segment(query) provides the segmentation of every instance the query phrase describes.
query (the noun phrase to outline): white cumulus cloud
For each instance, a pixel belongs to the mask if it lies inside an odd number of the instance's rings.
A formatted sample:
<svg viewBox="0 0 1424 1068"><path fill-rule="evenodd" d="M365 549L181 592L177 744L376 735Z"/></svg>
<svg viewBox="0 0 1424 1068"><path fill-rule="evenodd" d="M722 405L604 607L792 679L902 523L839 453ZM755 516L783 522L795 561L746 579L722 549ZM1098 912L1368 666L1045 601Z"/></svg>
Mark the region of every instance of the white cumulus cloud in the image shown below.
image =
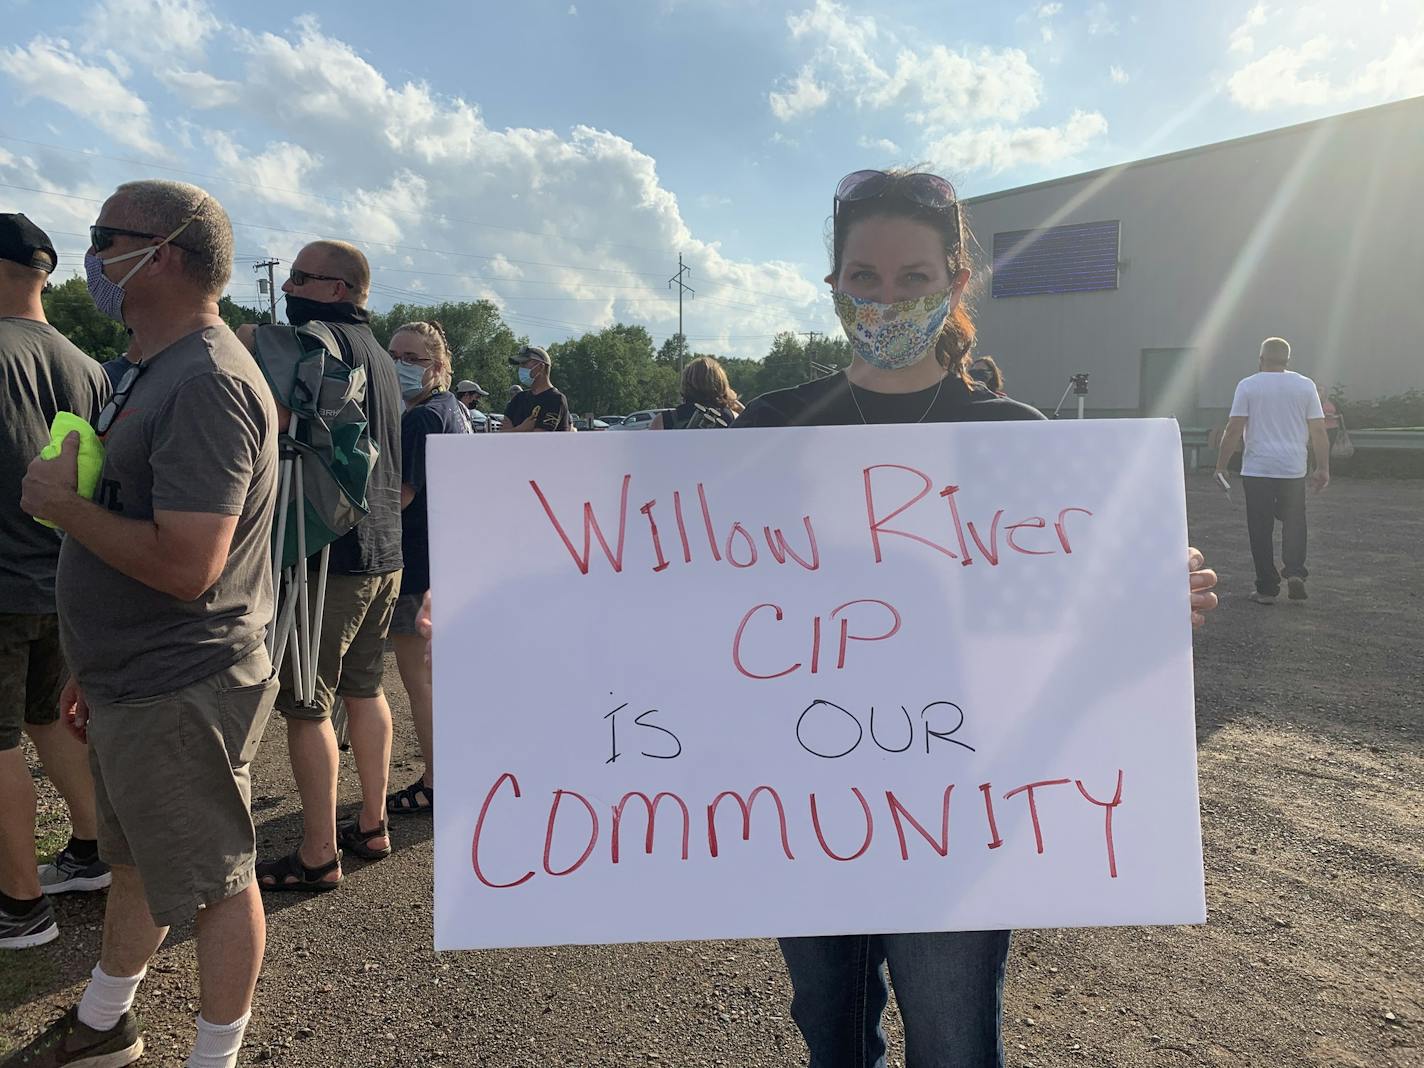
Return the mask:
<svg viewBox="0 0 1424 1068"><path fill-rule="evenodd" d="M1087 9L1087 29L1089 34L1094 36L1113 35L1118 33L1119 27L1106 3L1099 0Z"/></svg>
<svg viewBox="0 0 1424 1068"><path fill-rule="evenodd" d="M1063 158L1106 129L1104 118L1093 112L1097 122L1085 122L1077 112L1061 126L1018 125L1042 106L1043 78L1023 49L969 44L950 45L925 43L927 35L910 29L896 32L882 26L873 15L854 13L838 0L815 0L811 7L787 17L791 43L807 54L794 80L770 94L773 115L785 122L824 108L833 101L864 113L882 114L909 123L920 134L922 146L936 158L970 160L975 169L1002 170L1006 159L1030 160ZM1050 35L1048 21L1062 12L1062 3L1045 2L1032 9Z"/></svg>
<svg viewBox="0 0 1424 1068"><path fill-rule="evenodd" d="M785 91L773 91L769 93L769 102L774 116L785 123L820 109L829 100L829 94L825 88L817 83L813 74L809 68L803 68Z"/></svg>
<svg viewBox="0 0 1424 1068"><path fill-rule="evenodd" d="M219 78L207 72L177 68L157 72L159 79L189 107L201 109L208 109L234 105L240 98L244 89L240 83Z"/></svg>
<svg viewBox="0 0 1424 1068"><path fill-rule="evenodd" d="M304 186L321 165L321 159L302 146L284 142L271 143L262 152L252 152L243 148L230 134L219 130L210 130L203 135L216 161L223 169L223 174L242 175L242 180L253 188L257 196L271 203L295 208L312 209L313 201Z"/></svg>
<svg viewBox="0 0 1424 1068"><path fill-rule="evenodd" d="M1246 54L1253 52L1255 48L1254 32L1265 24L1269 13L1265 3L1258 3L1249 11L1241 24L1233 30L1228 39L1228 47L1231 52Z"/></svg>
<svg viewBox="0 0 1424 1068"><path fill-rule="evenodd" d="M1056 127L1007 127L1000 125L961 131L944 136L929 146L929 152L939 169L950 171L981 171L993 174L1024 164L1047 165L1074 156L1108 131L1107 120L1098 112L1075 111L1064 124Z"/></svg>
<svg viewBox="0 0 1424 1068"><path fill-rule="evenodd" d="M202 56L207 41L223 26L204 0L100 0L87 11L83 44L88 51L111 51L134 61L151 61L155 55L176 56L193 59Z"/></svg>
<svg viewBox="0 0 1424 1068"><path fill-rule="evenodd" d="M160 154L163 150L154 137L151 117L147 103L128 87L111 68L86 62L75 54L67 40L39 35L27 44L0 50L0 73L8 76L25 96L48 99L89 120L118 142L151 153Z"/></svg>
<svg viewBox="0 0 1424 1068"><path fill-rule="evenodd" d="M1416 4L1414 17L1369 18L1342 6L1310 1L1290 8L1273 8L1258 2L1228 37L1227 46L1240 65L1227 78L1227 89L1233 101L1247 110L1264 111L1280 108L1362 106L1424 93L1424 8ZM1275 46L1262 53L1260 45L1261 30L1266 27Z"/></svg>
<svg viewBox="0 0 1424 1068"><path fill-rule="evenodd" d="M1355 72L1339 78L1328 69L1330 60L1338 53L1334 43L1322 34L1300 44L1279 46L1234 72L1227 81L1231 99L1247 110L1260 111L1283 107L1360 104L1424 94L1424 27L1417 32L1396 38L1387 52L1362 64L1358 55L1350 55L1346 69Z"/></svg>
<svg viewBox="0 0 1424 1068"><path fill-rule="evenodd" d="M1115 64L1110 67L1109 72L1111 82L1118 85L1125 84L1130 80L1130 75L1120 66Z"/></svg>
<svg viewBox="0 0 1424 1068"><path fill-rule="evenodd" d="M901 149L897 143L887 138L876 138L863 136L858 141L859 147L879 153L888 158L898 157L901 153Z"/></svg>

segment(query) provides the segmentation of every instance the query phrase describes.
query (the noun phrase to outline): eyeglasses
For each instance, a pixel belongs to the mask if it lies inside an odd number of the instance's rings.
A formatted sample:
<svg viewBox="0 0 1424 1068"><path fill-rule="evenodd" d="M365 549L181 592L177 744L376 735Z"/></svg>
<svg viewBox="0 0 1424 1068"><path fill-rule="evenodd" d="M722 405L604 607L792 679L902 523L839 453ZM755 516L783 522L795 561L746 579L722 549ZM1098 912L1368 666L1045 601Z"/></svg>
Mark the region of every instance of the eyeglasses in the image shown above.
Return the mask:
<svg viewBox="0 0 1424 1068"><path fill-rule="evenodd" d="M91 244L96 252L104 251L112 245L115 239L120 236L129 236L141 238L160 239L162 235L114 227L95 225L91 225L89 232Z"/></svg>
<svg viewBox="0 0 1424 1068"><path fill-rule="evenodd" d="M100 413L95 429L97 434L101 437L105 436L122 411L135 384L147 366L146 361L132 365L124 374L114 392Z"/></svg>
<svg viewBox="0 0 1424 1068"><path fill-rule="evenodd" d="M349 289L354 287L343 278L316 274L292 267L289 272L289 280L293 286L302 286L311 281L319 280L340 282Z"/></svg>

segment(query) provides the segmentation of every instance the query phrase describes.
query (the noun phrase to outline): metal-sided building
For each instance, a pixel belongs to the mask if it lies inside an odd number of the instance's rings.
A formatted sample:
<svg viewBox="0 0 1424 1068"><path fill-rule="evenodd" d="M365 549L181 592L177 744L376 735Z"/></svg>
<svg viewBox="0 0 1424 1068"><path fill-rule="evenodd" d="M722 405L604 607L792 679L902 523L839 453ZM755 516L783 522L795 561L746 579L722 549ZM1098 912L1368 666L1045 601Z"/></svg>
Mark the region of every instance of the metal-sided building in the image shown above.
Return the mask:
<svg viewBox="0 0 1424 1068"><path fill-rule="evenodd" d="M974 298L979 353L994 356L1003 365L1010 395L1051 410L1075 373L1089 372L1087 411L1099 416L1172 415L1185 427L1207 427L1223 420L1238 380L1256 371L1260 341L1280 335L1293 344L1292 368L1359 401L1424 388L1424 96L1128 164L968 199L966 217L991 268Z"/></svg>

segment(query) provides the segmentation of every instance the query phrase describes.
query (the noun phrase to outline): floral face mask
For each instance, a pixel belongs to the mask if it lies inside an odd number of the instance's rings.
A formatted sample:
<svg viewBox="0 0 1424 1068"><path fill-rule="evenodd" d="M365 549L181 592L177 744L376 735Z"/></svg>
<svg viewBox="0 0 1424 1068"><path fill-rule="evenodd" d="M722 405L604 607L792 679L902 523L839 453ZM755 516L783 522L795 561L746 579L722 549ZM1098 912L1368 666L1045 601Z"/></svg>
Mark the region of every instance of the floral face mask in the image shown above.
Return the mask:
<svg viewBox="0 0 1424 1068"><path fill-rule="evenodd" d="M832 295L836 312L855 355L872 366L887 370L903 369L917 363L932 348L949 313L952 299L951 291L947 289L909 300L888 304L858 298L837 289Z"/></svg>

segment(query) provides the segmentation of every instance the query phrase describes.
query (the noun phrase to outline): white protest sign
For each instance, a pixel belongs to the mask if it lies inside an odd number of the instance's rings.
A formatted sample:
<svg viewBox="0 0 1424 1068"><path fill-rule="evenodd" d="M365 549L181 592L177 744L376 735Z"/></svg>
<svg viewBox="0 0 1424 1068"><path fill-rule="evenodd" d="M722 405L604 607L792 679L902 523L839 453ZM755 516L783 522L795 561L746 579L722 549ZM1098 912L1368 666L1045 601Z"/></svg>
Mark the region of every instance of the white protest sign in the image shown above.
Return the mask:
<svg viewBox="0 0 1424 1068"><path fill-rule="evenodd" d="M1198 811L1184 499L1179 433L1172 421L1120 421L445 437L430 442L436 765L435 943L442 948L1026 927L1203 922L1205 909Z"/></svg>

